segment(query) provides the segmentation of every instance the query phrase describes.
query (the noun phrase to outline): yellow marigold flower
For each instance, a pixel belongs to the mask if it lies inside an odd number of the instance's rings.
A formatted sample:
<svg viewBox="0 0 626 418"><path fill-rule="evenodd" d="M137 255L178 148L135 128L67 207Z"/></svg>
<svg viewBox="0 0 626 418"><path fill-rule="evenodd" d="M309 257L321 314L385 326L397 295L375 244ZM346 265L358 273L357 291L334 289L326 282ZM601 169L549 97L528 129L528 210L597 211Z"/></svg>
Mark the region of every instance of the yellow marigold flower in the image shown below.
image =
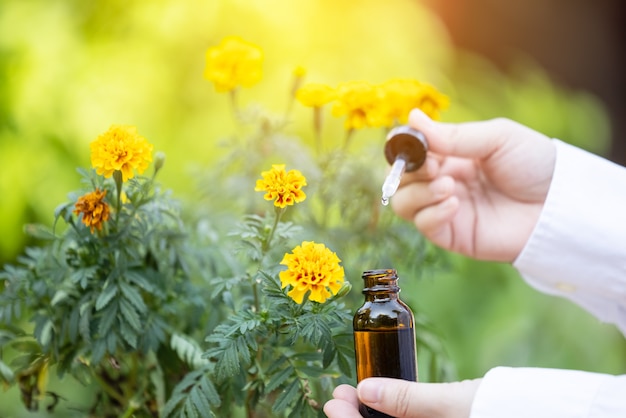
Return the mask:
<svg viewBox="0 0 626 418"><path fill-rule="evenodd" d="M337 100L332 110L333 116L347 116L344 125L347 130L356 129L367 127L383 126L383 122L380 112L380 104L383 97L383 92L379 87L364 81L353 81L340 84L337 88Z"/></svg>
<svg viewBox="0 0 626 418"><path fill-rule="evenodd" d="M420 109L432 119L437 120L440 118L440 111L446 110L449 106L450 102L449 97L443 94L431 85L422 83L419 99L416 107Z"/></svg>
<svg viewBox="0 0 626 418"><path fill-rule="evenodd" d="M391 126L397 123L402 124L406 124L408 120L408 116L411 110L421 106L423 85L419 81L411 79L392 79L382 83L381 88L384 92L384 100L381 106L381 112L385 126Z"/></svg>
<svg viewBox="0 0 626 418"><path fill-rule="evenodd" d="M217 92L227 92L233 90L238 86L249 87L255 84L261 80L262 76L263 52L260 47L252 43L248 42L237 36L231 36L223 39L219 45L209 48L206 52L206 64L204 72L204 78L214 83L215 88Z"/></svg>
<svg viewBox="0 0 626 418"><path fill-rule="evenodd" d="M291 253L285 254L280 264L287 265L287 270L280 272L279 276L282 287L293 286L288 294L296 303L301 304L306 293L310 292L308 298L313 301L322 303L332 295L336 294L342 286L344 279L344 270L339 264L340 260L335 253L322 244L305 241L300 245L294 248Z"/></svg>
<svg viewBox="0 0 626 418"><path fill-rule="evenodd" d="M317 108L321 107L335 99L336 93L334 89L327 85L319 83L308 83L296 91L296 99L304 106Z"/></svg>
<svg viewBox="0 0 626 418"><path fill-rule="evenodd" d="M262 172L261 174L263 178L258 180L255 187L254 191L263 191L267 192L264 196L265 200L274 200L274 205L281 208L301 202L305 200L306 196L302 188L307 185L305 177L297 170L291 170L287 172L284 164L276 164L272 166L271 170Z"/></svg>
<svg viewBox="0 0 626 418"><path fill-rule="evenodd" d="M306 74L307 72L306 68L300 65L297 65L293 70L293 76L297 78L303 78Z"/></svg>
<svg viewBox="0 0 626 418"><path fill-rule="evenodd" d="M97 189L93 192L87 193L79 198L75 205L75 209L73 212L77 215L83 214L82 222L91 229L92 234L95 229L101 230L103 223L109 219L110 210L109 209L109 205L104 201L107 191Z"/></svg>
<svg viewBox="0 0 626 418"><path fill-rule="evenodd" d="M121 171L123 182L134 176L134 169L140 174L144 172L148 165L152 160L152 155L153 145L149 143L146 139L138 134L136 127L132 126L118 125L112 125L109 130L97 137L91 144L91 164L98 174L108 178L112 176L115 171Z"/></svg>

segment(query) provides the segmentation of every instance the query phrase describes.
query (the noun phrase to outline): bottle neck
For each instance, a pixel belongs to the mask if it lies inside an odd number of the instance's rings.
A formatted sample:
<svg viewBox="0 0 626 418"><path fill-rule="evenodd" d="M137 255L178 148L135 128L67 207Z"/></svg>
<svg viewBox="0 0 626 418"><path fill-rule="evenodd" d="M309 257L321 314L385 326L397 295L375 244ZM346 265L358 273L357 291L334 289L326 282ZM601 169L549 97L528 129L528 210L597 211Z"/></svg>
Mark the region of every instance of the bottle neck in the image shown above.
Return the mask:
<svg viewBox="0 0 626 418"><path fill-rule="evenodd" d="M364 288L362 292L365 296L365 301L380 301L397 300L400 289L397 283L398 278L395 269L381 269L379 270L372 270L364 272L362 276L364 283Z"/></svg>

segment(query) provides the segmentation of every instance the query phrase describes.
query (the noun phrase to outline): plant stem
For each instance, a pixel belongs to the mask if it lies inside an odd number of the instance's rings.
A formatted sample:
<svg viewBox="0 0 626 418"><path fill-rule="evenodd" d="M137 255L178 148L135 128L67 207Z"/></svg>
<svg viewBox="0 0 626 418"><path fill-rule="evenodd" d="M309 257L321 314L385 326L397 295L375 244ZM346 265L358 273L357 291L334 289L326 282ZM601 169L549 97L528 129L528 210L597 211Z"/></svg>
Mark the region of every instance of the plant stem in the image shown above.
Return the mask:
<svg viewBox="0 0 626 418"><path fill-rule="evenodd" d="M122 172L119 170L115 170L113 173L113 177L115 182L116 188L116 223L119 219L119 215L121 207L121 199L122 185L123 181Z"/></svg>
<svg viewBox="0 0 626 418"><path fill-rule="evenodd" d="M264 243L263 248L263 252L264 254L269 250L271 241L273 238L276 229L281 217L284 212L284 208L275 207L275 217L274 222L267 239Z"/></svg>

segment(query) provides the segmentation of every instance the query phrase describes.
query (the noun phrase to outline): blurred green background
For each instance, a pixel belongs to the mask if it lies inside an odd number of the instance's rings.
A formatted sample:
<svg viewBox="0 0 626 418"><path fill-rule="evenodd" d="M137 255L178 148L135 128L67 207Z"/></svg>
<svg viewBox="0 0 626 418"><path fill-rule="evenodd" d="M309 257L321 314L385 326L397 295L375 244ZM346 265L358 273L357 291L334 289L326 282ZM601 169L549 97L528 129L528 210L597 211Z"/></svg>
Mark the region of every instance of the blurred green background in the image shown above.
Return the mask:
<svg viewBox="0 0 626 418"><path fill-rule="evenodd" d="M279 114L285 110L292 71L297 65L307 68L306 81L334 84L352 80L379 82L395 77L415 78L432 84L451 98L451 107L443 116L444 121L460 121L505 116L604 156L611 148L611 127L608 108L598 97L584 90L568 88L558 83L528 54L510 53L505 71L485 57L454 46L445 24L427 4L418 1L252 0L93 0L1 0L0 11L0 264L12 262L29 242L22 231L24 223L37 222L52 225L54 208L64 201L68 192L79 187L75 166L89 166L89 143L113 123L136 125L143 136L167 154L167 169L162 172L161 182L191 206L198 191L196 175L221 157L220 141L232 133L235 126L226 96L215 93L211 84L202 78L205 50L228 35L238 35L261 46L265 54L264 79L258 86L239 92L242 103L256 103ZM412 254L395 265L402 279L403 299L430 318L440 332L459 379L477 377L496 365L572 368L618 374L626 372L626 344L614 327L603 325L575 305L531 290L510 266L473 261L456 255L445 255L446 265L409 278L402 273ZM288 132L312 142L308 109L296 108ZM0 393L0 417L28 416L18 406L16 389ZM327 131L343 140L339 121ZM380 132L358 132L357 138L380 137ZM385 168L381 154L379 170L382 178Z"/></svg>

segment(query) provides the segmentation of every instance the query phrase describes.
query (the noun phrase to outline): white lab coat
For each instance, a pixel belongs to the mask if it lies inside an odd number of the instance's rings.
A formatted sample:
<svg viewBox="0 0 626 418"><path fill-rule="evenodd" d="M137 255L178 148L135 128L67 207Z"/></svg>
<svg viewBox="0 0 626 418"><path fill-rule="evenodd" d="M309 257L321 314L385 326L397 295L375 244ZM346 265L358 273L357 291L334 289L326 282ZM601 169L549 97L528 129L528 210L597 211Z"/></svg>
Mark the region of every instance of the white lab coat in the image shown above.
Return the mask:
<svg viewBox="0 0 626 418"><path fill-rule="evenodd" d="M555 171L545 205L538 222L523 250L513 264L530 285L543 292L564 297L578 304L602 321L615 324L626 337L626 168L617 165L555 139L557 150ZM484 377L475 397L470 418L626 418L626 377L579 371L551 369L498 367L489 371Z"/></svg>

